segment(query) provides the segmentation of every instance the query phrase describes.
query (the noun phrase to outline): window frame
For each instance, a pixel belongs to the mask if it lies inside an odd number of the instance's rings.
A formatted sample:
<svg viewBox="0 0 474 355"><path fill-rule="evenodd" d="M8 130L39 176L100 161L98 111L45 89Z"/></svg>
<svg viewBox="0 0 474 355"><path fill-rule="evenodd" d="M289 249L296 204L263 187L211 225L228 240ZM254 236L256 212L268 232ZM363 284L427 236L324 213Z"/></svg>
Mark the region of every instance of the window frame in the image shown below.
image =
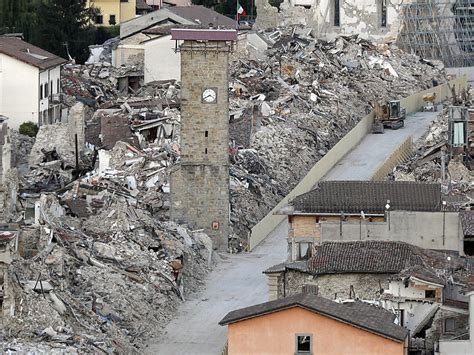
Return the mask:
<svg viewBox="0 0 474 355"><path fill-rule="evenodd" d="M448 317L443 320L443 333L446 334L451 334L455 332L456 328L456 318L454 317ZM452 321L452 327L451 329L447 329L448 327L446 326L447 322L447 321Z"/></svg>
<svg viewBox="0 0 474 355"><path fill-rule="evenodd" d="M387 28L388 26L388 11L387 0L380 0L380 27L383 28Z"/></svg>
<svg viewBox="0 0 474 355"><path fill-rule="evenodd" d="M333 26L336 27L341 27L341 0L334 0L333 5L334 3L333 10Z"/></svg>
<svg viewBox="0 0 474 355"><path fill-rule="evenodd" d="M312 355L313 353L313 347L314 337L312 333L296 333L295 336L295 355ZM310 348L309 352L307 351L299 351L298 348L298 343L299 345L298 338L301 337L309 337L310 341Z"/></svg>

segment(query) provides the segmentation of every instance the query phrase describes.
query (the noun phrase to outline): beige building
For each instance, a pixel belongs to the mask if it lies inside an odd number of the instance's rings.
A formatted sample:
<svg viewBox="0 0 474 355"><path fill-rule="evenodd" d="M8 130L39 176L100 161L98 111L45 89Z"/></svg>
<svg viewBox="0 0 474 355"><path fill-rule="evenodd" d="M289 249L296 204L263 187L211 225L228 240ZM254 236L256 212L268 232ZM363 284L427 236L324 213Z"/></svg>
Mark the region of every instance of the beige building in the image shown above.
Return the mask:
<svg viewBox="0 0 474 355"><path fill-rule="evenodd" d="M106 26L117 25L125 21L132 19L136 16L137 8L137 0L88 0L86 5L88 8L93 7L97 8L99 12L96 17L95 24L101 26Z"/></svg>
<svg viewBox="0 0 474 355"><path fill-rule="evenodd" d="M22 122L31 121L39 125L57 122L61 119L60 104L60 86L61 66L66 60L15 37L0 37L0 114L9 118L8 123L10 128L18 129Z"/></svg>

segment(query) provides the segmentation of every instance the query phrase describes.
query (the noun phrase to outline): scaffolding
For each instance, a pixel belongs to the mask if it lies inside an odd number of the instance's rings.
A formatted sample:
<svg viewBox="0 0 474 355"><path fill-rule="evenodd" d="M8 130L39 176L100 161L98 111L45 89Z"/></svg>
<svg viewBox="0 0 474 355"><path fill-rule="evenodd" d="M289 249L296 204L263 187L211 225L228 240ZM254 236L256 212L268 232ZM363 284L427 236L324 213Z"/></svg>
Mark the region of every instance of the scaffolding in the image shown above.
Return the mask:
<svg viewBox="0 0 474 355"><path fill-rule="evenodd" d="M467 67L474 66L474 0L404 0L401 5L399 13L400 27L397 43L401 49L420 56L426 59L437 59L443 61L447 67Z"/></svg>

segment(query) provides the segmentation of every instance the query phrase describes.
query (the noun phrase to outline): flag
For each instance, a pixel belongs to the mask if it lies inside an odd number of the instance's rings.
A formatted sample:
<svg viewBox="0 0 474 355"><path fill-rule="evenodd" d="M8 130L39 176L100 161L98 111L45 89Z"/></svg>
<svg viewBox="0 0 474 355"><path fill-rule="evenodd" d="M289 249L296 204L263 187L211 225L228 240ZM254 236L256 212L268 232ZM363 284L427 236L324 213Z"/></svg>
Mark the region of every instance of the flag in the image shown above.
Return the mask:
<svg viewBox="0 0 474 355"><path fill-rule="evenodd" d="M239 3L238 1L237 3L237 12L238 16L246 16L247 14L245 10Z"/></svg>

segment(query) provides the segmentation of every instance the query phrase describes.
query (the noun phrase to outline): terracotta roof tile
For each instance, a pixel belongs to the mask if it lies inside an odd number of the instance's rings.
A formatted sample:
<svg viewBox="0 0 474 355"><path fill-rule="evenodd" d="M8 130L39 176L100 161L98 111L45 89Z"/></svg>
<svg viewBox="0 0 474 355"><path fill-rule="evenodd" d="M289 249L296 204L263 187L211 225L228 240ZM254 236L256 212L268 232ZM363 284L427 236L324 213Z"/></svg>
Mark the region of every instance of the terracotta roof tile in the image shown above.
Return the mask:
<svg viewBox="0 0 474 355"><path fill-rule="evenodd" d="M390 210L425 211L437 211L441 210L441 198L440 185L433 183L403 182L343 181L324 181L319 183L315 189L309 192L296 197L291 203L294 207L295 211L306 213L339 213L342 211L346 213L359 213L362 211L367 214L381 214L385 212L385 207L388 199L390 202Z"/></svg>
<svg viewBox="0 0 474 355"><path fill-rule="evenodd" d="M312 294L301 293L297 295L236 310L229 313L223 318L219 324L224 325L295 307L300 307L308 310L366 330L373 333L381 335L399 342L403 342L406 338L408 334L408 330L393 323L395 316L382 308L358 301L346 303L340 303Z"/></svg>
<svg viewBox="0 0 474 355"><path fill-rule="evenodd" d="M383 241L357 241L347 242L339 241L337 242L324 242L320 245L315 247L315 253L313 257L308 260L308 271L314 274L349 273L397 273L409 267L416 265L422 265L424 261L418 248L409 244L401 242Z"/></svg>

